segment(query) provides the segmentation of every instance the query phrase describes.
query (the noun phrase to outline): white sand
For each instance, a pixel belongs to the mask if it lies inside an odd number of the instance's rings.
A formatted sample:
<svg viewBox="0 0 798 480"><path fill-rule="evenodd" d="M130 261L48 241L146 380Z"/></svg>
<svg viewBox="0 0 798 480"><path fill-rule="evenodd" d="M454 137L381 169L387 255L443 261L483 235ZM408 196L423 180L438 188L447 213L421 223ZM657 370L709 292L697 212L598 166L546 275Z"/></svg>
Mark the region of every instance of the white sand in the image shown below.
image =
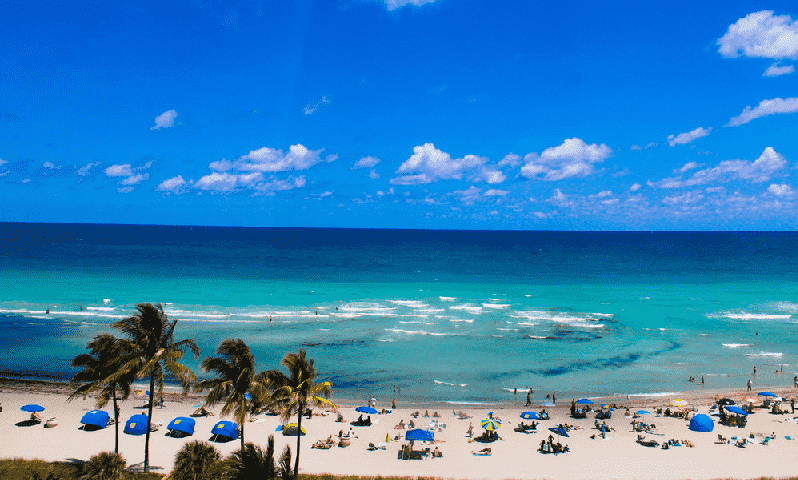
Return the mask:
<svg viewBox="0 0 798 480"><path fill-rule="evenodd" d="M335 423L335 416L302 419L308 435L302 438L301 472L365 475L399 475L478 479L537 478L600 479L607 478L680 479L747 478L766 476L784 477L797 474L796 452L798 441L785 440L785 434L798 438L798 425L788 421L798 415L773 415L763 410L749 416L748 426L743 429L717 425L712 433L690 432L685 420L653 415L642 420L656 424L661 435L646 435L660 442L668 439L691 440L696 447L646 448L636 443L637 433L631 431L630 420L617 410L607 424L616 430L605 440L588 438L594 433L592 412L587 419L575 420L568 417L568 404L549 409L553 420L541 422L538 434L514 433L522 407L493 409L505 423L499 431L502 440L486 445L469 441L465 435L470 420L456 420L451 409L436 408L447 427L434 436L444 458L408 461L396 459L402 442L391 442L385 451L367 451L369 442L378 443L403 432L393 427L401 419L410 420L410 410L399 409L390 414L371 416L380 423L368 427L354 427L357 437L350 447L319 450L309 448L315 441L349 428L349 424ZM95 406L91 399L66 402L66 396L60 393L28 392L4 387L0 396L4 408L0 416L0 458L36 458L50 461L85 460L97 452L114 450L114 427L92 432L79 430L81 415ZM165 428L151 435L150 460L158 473L171 471L176 453L186 442L196 439L209 440L211 428L220 416L197 418L195 435L182 439L167 437ZM274 433L281 420L277 417L261 416L256 423L246 423L246 440L264 445L269 434L275 434L277 453L288 443L294 450L296 438ZM570 446L570 454L544 455L536 451L542 439L548 438L548 428L559 423L581 426L583 430L574 430L561 442ZM26 403L38 403L46 407L42 418L58 417L60 425L50 430L41 426L21 427L14 425L30 416L19 409ZM122 434L120 427L120 451L130 465L143 462L145 437ZM167 401L164 409L154 408L153 419L166 425L173 417L191 414L196 399L188 398L181 402ZM758 440L773 432L777 435L768 445L750 445L745 448L715 444L719 433L726 437L755 435ZM121 424L133 414L145 412L141 397L121 402ZM682 394L702 413L708 413L712 398L706 392ZM638 409L667 405L669 398L624 400L620 402ZM476 433L480 433L479 420L486 418L488 409L465 409L473 418ZM240 446L239 440L214 445L224 455L228 455ZM353 406L341 408L347 421L358 418ZM491 446L492 457L474 456L469 452ZM748 395L738 391L720 393L738 400ZM416 426L427 426L430 419L418 417Z"/></svg>

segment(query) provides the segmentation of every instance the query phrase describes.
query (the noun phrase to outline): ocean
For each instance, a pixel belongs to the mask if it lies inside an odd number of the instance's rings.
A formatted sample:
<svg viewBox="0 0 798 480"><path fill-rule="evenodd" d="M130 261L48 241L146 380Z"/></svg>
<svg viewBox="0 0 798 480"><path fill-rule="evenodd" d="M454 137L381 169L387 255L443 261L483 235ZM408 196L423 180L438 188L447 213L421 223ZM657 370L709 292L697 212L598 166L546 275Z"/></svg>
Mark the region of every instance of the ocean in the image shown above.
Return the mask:
<svg viewBox="0 0 798 480"><path fill-rule="evenodd" d="M131 315L137 302L162 302L170 318L179 320L175 339L194 338L202 349L200 361L187 357L185 362L202 378L198 363L227 338L243 338L252 349L261 370L279 368L285 353L306 349L322 376L334 383L334 398L396 400L407 403L493 404L513 401L513 389L519 388L519 400L529 386L536 403L554 391L560 399L625 395L667 395L672 392L704 388L742 388L751 377L757 390L792 384L798 362L798 234L790 232L532 232L266 228L0 223L0 376L65 380L74 373L69 363L99 333L114 332L111 323Z"/></svg>

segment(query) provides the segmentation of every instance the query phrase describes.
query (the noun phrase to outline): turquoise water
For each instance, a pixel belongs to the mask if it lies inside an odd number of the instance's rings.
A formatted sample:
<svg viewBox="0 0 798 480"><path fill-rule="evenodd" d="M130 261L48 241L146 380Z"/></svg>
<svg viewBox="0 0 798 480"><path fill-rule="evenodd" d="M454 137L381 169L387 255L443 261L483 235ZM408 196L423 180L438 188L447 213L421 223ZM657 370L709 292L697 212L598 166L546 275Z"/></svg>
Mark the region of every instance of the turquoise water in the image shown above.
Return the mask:
<svg viewBox="0 0 798 480"><path fill-rule="evenodd" d="M536 400L555 390L559 397L654 394L702 387L686 378L705 376L706 388L744 387L754 365L759 368L755 386L791 385L796 366L798 236L791 233L686 233L482 232L303 229L263 229L86 225L0 224L0 324L3 330L0 369L5 376L68 378L72 373L69 363L95 334L112 331L110 323L130 315L136 302L164 302L170 318L178 319L177 338L195 338L206 356L225 338L242 338L251 346L262 369L276 368L284 354L305 347L324 377L332 379L337 395L353 398L389 398L399 384L403 401L498 402L512 399L512 388L533 387Z"/></svg>

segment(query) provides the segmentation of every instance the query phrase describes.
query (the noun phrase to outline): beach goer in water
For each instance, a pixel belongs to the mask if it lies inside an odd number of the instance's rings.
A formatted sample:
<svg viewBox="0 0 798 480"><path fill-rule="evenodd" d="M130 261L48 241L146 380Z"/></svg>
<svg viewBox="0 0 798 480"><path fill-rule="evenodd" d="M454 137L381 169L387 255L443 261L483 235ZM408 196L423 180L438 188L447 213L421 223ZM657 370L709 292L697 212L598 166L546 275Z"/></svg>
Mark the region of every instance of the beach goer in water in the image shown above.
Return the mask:
<svg viewBox="0 0 798 480"><path fill-rule="evenodd" d="M748 379L747 384L747 391L752 391L752 383L750 379Z"/></svg>
<svg viewBox="0 0 798 480"><path fill-rule="evenodd" d="M798 388L798 375L794 376L794 387L797 388Z"/></svg>
<svg viewBox="0 0 798 480"><path fill-rule="evenodd" d="M556 404L556 393L552 393L552 402Z"/></svg>
<svg viewBox="0 0 798 480"><path fill-rule="evenodd" d="M704 385L705 381L704 380L704 376L702 375L700 384L703 385Z"/></svg>
<svg viewBox="0 0 798 480"><path fill-rule="evenodd" d="M48 307L46 310L46 314L50 315L48 314L50 314L50 310Z"/></svg>
<svg viewBox="0 0 798 480"><path fill-rule="evenodd" d="M753 375L755 376L757 372L757 369L755 365L753 368Z"/></svg>
<svg viewBox="0 0 798 480"><path fill-rule="evenodd" d="M84 305L80 304L80 309L81 313L83 310L83 306Z"/></svg>
<svg viewBox="0 0 798 480"><path fill-rule="evenodd" d="M531 393L529 392L527 392L526 405L526 406L530 406L531 404Z"/></svg>

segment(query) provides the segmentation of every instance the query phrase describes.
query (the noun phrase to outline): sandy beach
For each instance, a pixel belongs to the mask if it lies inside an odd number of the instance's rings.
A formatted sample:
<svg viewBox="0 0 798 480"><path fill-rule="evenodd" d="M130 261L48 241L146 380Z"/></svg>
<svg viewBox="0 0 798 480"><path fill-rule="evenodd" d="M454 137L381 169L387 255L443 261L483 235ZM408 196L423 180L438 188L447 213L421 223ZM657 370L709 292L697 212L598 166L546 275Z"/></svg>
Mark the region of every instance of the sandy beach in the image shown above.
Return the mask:
<svg viewBox="0 0 798 480"><path fill-rule="evenodd" d="M518 407L474 408L454 407L473 417L462 421L455 416L451 405L429 405L429 415L439 412L441 419L425 418L423 408L415 422L417 427L427 427L432 419L444 424L436 431L434 444L423 445L416 442L415 448L439 448L444 457L419 460L398 460L405 430L394 428L401 419L407 424L416 408L398 408L389 414L372 416L371 427L352 427L356 436L349 447L320 450L310 448L314 442L350 429L349 421L357 419L356 402L337 400L347 423L337 423L335 415L317 416L302 422L308 433L302 440L301 472L367 475L401 475L472 479L544 478L660 478L679 479L748 478L764 476L783 477L796 474L795 449L798 445L784 436L798 437L797 414L773 415L767 410L757 408L744 429L716 424L713 433L691 432L685 419L656 415L656 407L666 407L674 398L682 398L701 413L708 413L716 395L739 401L752 395L742 390L686 392L662 397L642 397L606 399L602 400L652 412L639 420L656 425L656 433L644 436L662 443L671 439L691 441L694 447L648 448L637 443L639 432L634 432L623 410L616 410L607 425L613 429L606 439L590 437L600 432L593 428L594 414L579 420L569 417L570 399L560 399L558 406L548 408L552 419L540 422L537 433L527 434L514 431L525 408L520 393ZM80 431L80 417L95 406L93 399L66 401L66 388L62 385L3 383L0 393L3 409L0 415L0 458L21 458L53 461L86 460L93 454L113 449L114 427L96 431ZM218 407L210 409L217 416L197 418L195 435L182 439L167 437L165 427L151 435L151 465L159 467L153 471L167 473L172 469L175 454L183 444L194 439L209 440L211 427L219 418ZM278 452L287 444L295 446L295 437L286 437L275 431L281 422L278 417L261 415L246 424L246 441L264 444L269 434L274 434ZM193 394L186 397L169 395L163 408L154 408L153 419L165 425L176 416L188 416L203 398ZM504 422L498 433L502 439L488 444L471 441L466 434L469 424L473 422L475 435L482 432L478 421L487 418L489 410ZM549 437L549 428L561 423L573 425L569 438L558 438L571 452L558 455L542 454L537 451L541 441ZM19 407L29 403L38 403L45 407L42 418L58 417L58 427L45 429L42 424L27 427L15 425L29 417ZM130 465L143 462L144 438L120 433L120 451ZM766 446L759 443L740 448L730 444L717 444L718 436L754 438L758 443L775 432L775 437ZM121 422L143 411L144 397L132 398L121 403ZM223 455L228 455L239 447L238 440L214 444ZM385 450L368 451L369 443L385 442L386 435L401 440L388 443ZM492 456L476 456L470 452L491 447ZM797 392L792 389L777 390L773 393L789 398ZM378 409L391 406L378 404Z"/></svg>

